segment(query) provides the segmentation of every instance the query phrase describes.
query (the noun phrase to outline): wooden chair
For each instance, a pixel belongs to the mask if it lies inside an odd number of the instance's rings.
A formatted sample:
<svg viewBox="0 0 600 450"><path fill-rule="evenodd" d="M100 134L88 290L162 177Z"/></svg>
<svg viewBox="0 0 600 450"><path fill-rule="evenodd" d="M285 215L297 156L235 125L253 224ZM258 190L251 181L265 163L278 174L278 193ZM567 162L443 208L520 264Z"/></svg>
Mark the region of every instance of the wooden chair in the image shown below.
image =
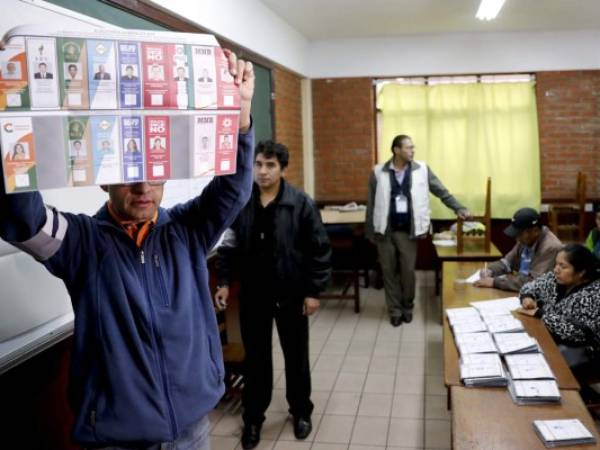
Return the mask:
<svg viewBox="0 0 600 450"><path fill-rule="evenodd" d="M468 220L473 220L482 222L485 226L484 247L485 252L490 252L491 246L491 233L492 229L491 224L491 177L487 178L486 192L484 216L475 216ZM464 220L458 217L456 234L457 236L457 253L461 255L464 251L464 235L463 228Z"/></svg>
<svg viewBox="0 0 600 450"><path fill-rule="evenodd" d="M576 186L575 199L571 201L551 203L549 206L549 220L551 229L555 235L563 240L574 240L579 242L583 242L585 238L585 211L587 180L586 175L582 172L578 172ZM566 218L566 221L561 220Z"/></svg>

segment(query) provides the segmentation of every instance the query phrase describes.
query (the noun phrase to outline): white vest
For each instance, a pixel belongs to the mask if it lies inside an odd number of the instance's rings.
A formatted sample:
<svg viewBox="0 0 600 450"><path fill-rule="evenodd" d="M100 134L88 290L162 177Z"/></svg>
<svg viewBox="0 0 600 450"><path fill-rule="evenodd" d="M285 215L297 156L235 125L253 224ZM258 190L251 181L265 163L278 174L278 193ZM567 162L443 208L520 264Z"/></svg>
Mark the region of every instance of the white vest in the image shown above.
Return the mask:
<svg viewBox="0 0 600 450"><path fill-rule="evenodd" d="M429 233L431 221L430 216L428 170L425 162L413 161L410 172L411 180L411 187L410 191L412 211L412 231L411 236L416 237ZM388 225L391 196L391 184L389 171L383 171L384 164L375 165L374 171L377 182L373 212L373 224L375 233L381 234L385 234Z"/></svg>

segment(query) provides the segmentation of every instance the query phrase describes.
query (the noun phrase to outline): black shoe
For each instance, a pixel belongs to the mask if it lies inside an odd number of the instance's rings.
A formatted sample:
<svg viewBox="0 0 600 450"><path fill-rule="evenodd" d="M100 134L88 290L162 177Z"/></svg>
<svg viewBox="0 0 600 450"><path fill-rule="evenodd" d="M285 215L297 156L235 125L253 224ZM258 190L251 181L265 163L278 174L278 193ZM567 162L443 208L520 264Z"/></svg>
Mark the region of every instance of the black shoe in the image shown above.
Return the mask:
<svg viewBox="0 0 600 450"><path fill-rule="evenodd" d="M407 312L409 313L403 313L402 317L402 321L406 322L404 323L408 323L412 322L413 318L413 313L411 312Z"/></svg>
<svg viewBox="0 0 600 450"><path fill-rule="evenodd" d="M255 425L249 424L251 425L245 425L243 431L241 440L242 446L244 450L248 450L252 449L256 447L260 441L260 436L261 426Z"/></svg>
<svg viewBox="0 0 600 450"><path fill-rule="evenodd" d="M402 323L402 316L395 316L390 318L390 322L393 327L397 327L401 325Z"/></svg>
<svg viewBox="0 0 600 450"><path fill-rule="evenodd" d="M310 434L312 430L312 423L310 418L304 418L300 417L298 418L294 418L294 434L297 439L302 440L307 438Z"/></svg>

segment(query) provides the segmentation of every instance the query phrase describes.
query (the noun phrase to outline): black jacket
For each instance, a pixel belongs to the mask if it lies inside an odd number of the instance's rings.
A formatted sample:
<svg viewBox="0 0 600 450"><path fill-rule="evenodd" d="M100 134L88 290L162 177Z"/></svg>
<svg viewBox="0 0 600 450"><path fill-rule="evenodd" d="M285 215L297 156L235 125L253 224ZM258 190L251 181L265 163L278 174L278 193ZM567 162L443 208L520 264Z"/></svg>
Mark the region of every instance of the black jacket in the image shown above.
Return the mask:
<svg viewBox="0 0 600 450"><path fill-rule="evenodd" d="M264 273L265 283L270 282L270 277L276 276L280 285L285 287L278 300L282 305L291 301L302 301L306 297L317 297L326 288L331 276L331 251L330 244L317 207L309 196L282 180L282 193L275 210L274 220L275 274ZM254 189L252 198L239 215L232 226L225 234L222 245L218 249L216 268L219 285L229 285L235 273L239 274L243 297L245 288L255 284L248 278L257 272L251 269L256 262L251 251L255 204L254 196L259 195L258 189Z"/></svg>

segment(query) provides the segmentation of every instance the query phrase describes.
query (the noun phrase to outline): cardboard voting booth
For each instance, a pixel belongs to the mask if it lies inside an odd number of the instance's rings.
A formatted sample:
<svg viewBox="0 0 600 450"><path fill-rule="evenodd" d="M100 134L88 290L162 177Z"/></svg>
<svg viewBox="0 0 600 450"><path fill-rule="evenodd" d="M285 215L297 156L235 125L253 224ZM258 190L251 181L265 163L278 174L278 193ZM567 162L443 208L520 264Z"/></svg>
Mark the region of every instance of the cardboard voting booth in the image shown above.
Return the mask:
<svg viewBox="0 0 600 450"><path fill-rule="evenodd" d="M227 58L213 35L129 30L81 32L58 31L36 26L22 26L10 30L3 38L5 49L0 52L0 136L2 166L7 193L44 189L178 179L230 174L235 172L240 103L239 90L229 72Z"/></svg>

